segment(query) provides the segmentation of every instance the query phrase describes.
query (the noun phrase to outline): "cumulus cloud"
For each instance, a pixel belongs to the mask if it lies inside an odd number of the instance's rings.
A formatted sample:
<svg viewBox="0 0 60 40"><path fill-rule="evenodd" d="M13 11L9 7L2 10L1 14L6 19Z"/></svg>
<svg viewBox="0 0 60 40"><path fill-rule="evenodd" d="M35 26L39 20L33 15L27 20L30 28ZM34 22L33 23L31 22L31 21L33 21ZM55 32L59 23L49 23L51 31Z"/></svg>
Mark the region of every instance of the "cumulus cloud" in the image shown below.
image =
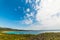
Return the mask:
<svg viewBox="0 0 60 40"><path fill-rule="evenodd" d="M33 22L31 18L29 18L30 16L34 17L34 14L33 13L29 14L26 14L28 18L29 19L22 21L26 24L32 24L28 27L24 28L21 29L30 30L49 30L60 29L60 0L41 0L39 4L40 5L36 5L36 9L38 9L37 12L36 17L36 21L37 19L38 23L34 24L31 23ZM36 0L36 4L38 1L40 0ZM26 11L31 11L29 9Z"/></svg>
<svg viewBox="0 0 60 40"><path fill-rule="evenodd" d="M28 24L26 25L31 24L32 24L32 20L30 18L22 21L23 24Z"/></svg>
<svg viewBox="0 0 60 40"><path fill-rule="evenodd" d="M38 22L39 20L39 23L41 23L40 20L42 21L42 25L32 25L31 27L27 27L27 29L36 29L40 30L38 29L42 30L46 30L49 29L47 30L56 29L60 29L60 16L58 19L57 14L59 11L60 13L60 0L41 0L41 2L40 6L36 7L41 9L39 10L38 10L36 18ZM53 17L51 16L54 15ZM58 13L58 15L59 15L59 14Z"/></svg>
<svg viewBox="0 0 60 40"><path fill-rule="evenodd" d="M41 0L41 5L38 7L40 7L40 11L39 9L36 17L36 18L38 21L42 20L42 26L40 28L40 25L38 29L41 28L39 29L43 28L43 30L46 29L50 29L48 30L55 29L60 29L60 16L58 19L57 15L58 16L60 15L58 14L60 11L60 0ZM51 16L54 15L53 17Z"/></svg>

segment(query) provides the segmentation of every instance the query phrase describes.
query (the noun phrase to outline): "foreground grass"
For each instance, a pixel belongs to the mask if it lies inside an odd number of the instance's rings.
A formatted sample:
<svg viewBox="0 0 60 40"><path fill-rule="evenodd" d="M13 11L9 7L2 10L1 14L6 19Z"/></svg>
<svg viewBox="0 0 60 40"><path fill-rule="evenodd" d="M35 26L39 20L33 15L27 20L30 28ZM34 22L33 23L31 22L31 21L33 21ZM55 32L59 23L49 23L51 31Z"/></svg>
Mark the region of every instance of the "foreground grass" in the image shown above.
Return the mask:
<svg viewBox="0 0 60 40"><path fill-rule="evenodd" d="M35 39L40 40L60 40L60 33L59 32L55 33L49 32L51 33L43 33L36 36ZM34 38L33 37L33 39L34 39Z"/></svg>
<svg viewBox="0 0 60 40"><path fill-rule="evenodd" d="M44 33L36 35L28 34L23 34L25 35L21 34L20 35L18 34L19 35L13 34L8 34L0 33L0 40L60 40L60 33L53 33L49 32L51 33Z"/></svg>
<svg viewBox="0 0 60 40"><path fill-rule="evenodd" d="M24 34L23 36L23 34L19 35L13 34L0 34L0 40L31 40L29 39L35 36L35 35L28 34Z"/></svg>

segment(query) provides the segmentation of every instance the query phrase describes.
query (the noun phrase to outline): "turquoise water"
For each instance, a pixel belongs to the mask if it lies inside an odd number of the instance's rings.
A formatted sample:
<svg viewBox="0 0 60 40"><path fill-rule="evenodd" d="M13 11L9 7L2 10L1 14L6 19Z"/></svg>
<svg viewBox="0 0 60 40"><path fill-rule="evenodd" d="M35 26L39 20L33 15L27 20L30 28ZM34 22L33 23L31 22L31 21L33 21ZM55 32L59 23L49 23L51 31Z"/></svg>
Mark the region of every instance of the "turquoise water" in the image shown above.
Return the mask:
<svg viewBox="0 0 60 40"><path fill-rule="evenodd" d="M10 31L5 33L9 34L39 34L43 32L41 31Z"/></svg>
<svg viewBox="0 0 60 40"><path fill-rule="evenodd" d="M10 31L5 33L8 34L38 34L48 32L60 32L60 30L57 31L57 30L52 31L54 30L44 30L46 31L40 30L35 30L33 31Z"/></svg>

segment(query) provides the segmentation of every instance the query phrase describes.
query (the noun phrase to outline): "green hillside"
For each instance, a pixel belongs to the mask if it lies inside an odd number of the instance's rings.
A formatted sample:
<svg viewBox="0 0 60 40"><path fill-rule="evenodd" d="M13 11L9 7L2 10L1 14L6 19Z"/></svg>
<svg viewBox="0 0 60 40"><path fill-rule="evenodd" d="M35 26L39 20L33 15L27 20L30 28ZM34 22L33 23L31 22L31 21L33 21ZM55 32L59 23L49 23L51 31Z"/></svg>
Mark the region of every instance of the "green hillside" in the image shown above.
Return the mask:
<svg viewBox="0 0 60 40"><path fill-rule="evenodd" d="M60 32L54 33L50 33L52 32L48 33L46 33L38 34L35 38L34 36L33 40L37 39L35 40L60 40Z"/></svg>
<svg viewBox="0 0 60 40"><path fill-rule="evenodd" d="M36 35L28 34L8 34L0 33L0 40L60 40L60 33L44 33Z"/></svg>
<svg viewBox="0 0 60 40"><path fill-rule="evenodd" d="M53 32L47 33L43 33L35 35L31 34L6 34L1 32L8 31L24 31L22 30L13 29L7 28L0 28L0 40L60 40L60 32L52 33Z"/></svg>
<svg viewBox="0 0 60 40"><path fill-rule="evenodd" d="M2 28L0 27L0 31L20 31L20 30L17 29L11 29L11 28ZM23 31L21 30L21 31Z"/></svg>

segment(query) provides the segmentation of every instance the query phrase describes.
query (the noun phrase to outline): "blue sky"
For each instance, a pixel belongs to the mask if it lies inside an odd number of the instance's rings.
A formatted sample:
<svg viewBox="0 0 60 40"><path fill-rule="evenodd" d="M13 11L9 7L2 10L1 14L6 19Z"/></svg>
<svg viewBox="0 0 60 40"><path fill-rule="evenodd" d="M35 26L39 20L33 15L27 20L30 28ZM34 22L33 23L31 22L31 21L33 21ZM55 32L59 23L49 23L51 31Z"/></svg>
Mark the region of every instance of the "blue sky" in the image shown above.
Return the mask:
<svg viewBox="0 0 60 40"><path fill-rule="evenodd" d="M32 24L35 24L37 21L35 17L36 17L37 10L33 7L36 5L35 0L30 1L32 0L29 1L27 0L28 1L24 0L0 0L0 26L2 27L15 28L23 28L28 27ZM36 4L39 5L39 3Z"/></svg>
<svg viewBox="0 0 60 40"><path fill-rule="evenodd" d="M17 29L21 29L32 30L47 30L60 29L60 0L0 0L0 25L1 27L5 27Z"/></svg>

